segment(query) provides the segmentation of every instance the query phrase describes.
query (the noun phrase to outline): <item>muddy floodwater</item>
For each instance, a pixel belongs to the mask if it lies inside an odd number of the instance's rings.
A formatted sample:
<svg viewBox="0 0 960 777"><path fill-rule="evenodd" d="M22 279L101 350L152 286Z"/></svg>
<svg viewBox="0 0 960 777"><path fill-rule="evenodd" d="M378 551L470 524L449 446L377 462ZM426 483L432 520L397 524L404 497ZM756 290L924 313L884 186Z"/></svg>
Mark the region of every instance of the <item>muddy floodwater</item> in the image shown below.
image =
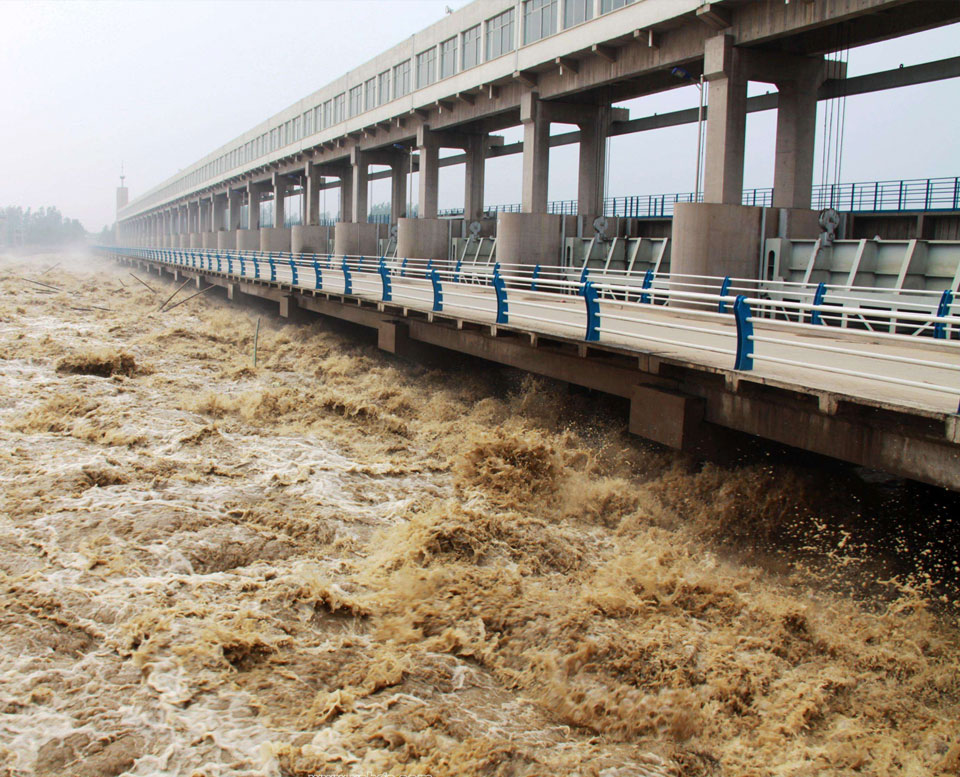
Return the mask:
<svg viewBox="0 0 960 777"><path fill-rule="evenodd" d="M424 367L396 361L355 333L281 321L268 308L228 303L216 291L158 313L174 282L148 274L91 257L67 253L0 258L0 776L133 775L581 775L585 777L891 775L960 774L960 636L950 578L956 579L955 500L899 483L872 483L845 467L759 452L708 465L627 437L618 410L600 398L482 364ZM256 368L252 357L257 316L261 317Z"/></svg>

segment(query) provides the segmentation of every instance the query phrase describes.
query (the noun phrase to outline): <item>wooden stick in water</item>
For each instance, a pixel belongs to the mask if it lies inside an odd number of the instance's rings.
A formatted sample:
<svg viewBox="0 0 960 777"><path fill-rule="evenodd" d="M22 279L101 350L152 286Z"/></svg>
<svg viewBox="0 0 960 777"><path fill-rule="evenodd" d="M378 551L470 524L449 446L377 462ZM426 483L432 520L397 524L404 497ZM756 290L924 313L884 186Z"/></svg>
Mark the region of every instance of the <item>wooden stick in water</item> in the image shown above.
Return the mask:
<svg viewBox="0 0 960 777"><path fill-rule="evenodd" d="M173 309L191 300L196 297L209 291L216 287L212 285L204 289L195 293L181 301L163 311L164 312L168 312Z"/></svg>
<svg viewBox="0 0 960 777"><path fill-rule="evenodd" d="M46 273L51 271L57 267L61 264L61 262L57 262L52 266L48 268L41 273L39 277L43 277Z"/></svg>
<svg viewBox="0 0 960 777"><path fill-rule="evenodd" d="M58 287L48 284L26 278L22 276L15 275L14 277L18 278L37 285L58 291L58 292L63 290Z"/></svg>
<svg viewBox="0 0 960 777"><path fill-rule="evenodd" d="M133 272L128 273L136 280L143 285L155 295L158 293L151 286L134 274Z"/></svg>
<svg viewBox="0 0 960 777"><path fill-rule="evenodd" d="M192 280L188 278L188 279L175 290L160 307L157 312L161 312L166 305Z"/></svg>

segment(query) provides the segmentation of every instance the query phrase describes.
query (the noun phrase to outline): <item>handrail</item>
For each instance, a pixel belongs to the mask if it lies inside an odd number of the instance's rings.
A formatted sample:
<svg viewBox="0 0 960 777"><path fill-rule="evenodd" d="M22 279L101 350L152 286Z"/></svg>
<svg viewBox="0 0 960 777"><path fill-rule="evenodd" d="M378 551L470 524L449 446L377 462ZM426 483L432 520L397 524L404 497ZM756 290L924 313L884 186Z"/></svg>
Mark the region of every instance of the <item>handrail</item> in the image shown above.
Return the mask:
<svg viewBox="0 0 960 777"><path fill-rule="evenodd" d="M418 309L431 314L466 315L489 324L523 327L544 332L544 325L580 333L584 341L623 345L683 349L733 359L734 370L752 371L757 361L868 380L958 397L960 386L943 381L960 371L960 342L949 335L960 328L960 316L952 312L953 294L947 289L932 310L862 307L859 297L837 293L830 299L821 283L810 300L809 288L790 292L801 299L770 299L752 280L724 278L719 290L716 283L699 283L705 276L668 276L654 285L648 270L640 287L623 276L608 278L585 269L576 274L563 267L550 268L495 264L481 283L471 283L461 264L352 256L201 249L142 249L102 248L105 253L150 260L274 285L296 287ZM825 342L821 337L832 332L823 319L845 321L859 316L889 324L889 333L846 327L842 341ZM924 344L925 352L890 350L894 343ZM897 364L910 367L909 378L889 373ZM796 313L796 320L764 317L769 312ZM894 330L903 324L916 325L913 334L901 334ZM823 359L843 356L842 367ZM933 334L921 340L920 333Z"/></svg>

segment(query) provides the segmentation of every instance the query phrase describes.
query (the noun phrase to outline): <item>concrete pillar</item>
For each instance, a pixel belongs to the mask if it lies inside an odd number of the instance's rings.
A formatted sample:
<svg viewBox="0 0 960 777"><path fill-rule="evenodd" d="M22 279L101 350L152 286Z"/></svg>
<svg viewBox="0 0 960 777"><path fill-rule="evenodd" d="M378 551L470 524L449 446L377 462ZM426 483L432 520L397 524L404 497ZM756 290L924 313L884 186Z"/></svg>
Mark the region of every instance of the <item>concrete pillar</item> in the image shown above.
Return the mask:
<svg viewBox="0 0 960 777"><path fill-rule="evenodd" d="M438 214L439 147L431 142L421 144L418 137L419 155L419 201L418 217L428 219L436 219Z"/></svg>
<svg viewBox="0 0 960 777"><path fill-rule="evenodd" d="M559 264L561 249L561 223L563 216L543 213L499 213L497 223L497 259L504 264L551 265Z"/></svg>
<svg viewBox="0 0 960 777"><path fill-rule="evenodd" d="M409 165L409 155L406 155L392 165L391 174L391 223L396 224L402 218L406 217L407 195L407 165Z"/></svg>
<svg viewBox="0 0 960 777"><path fill-rule="evenodd" d="M487 139L487 135L477 135L470 138L466 150L464 208L464 220L468 222L482 219L484 214L485 161Z"/></svg>
<svg viewBox="0 0 960 777"><path fill-rule="evenodd" d="M228 231L234 231L240 228L241 220L242 195L242 191L232 189L227 193L228 211Z"/></svg>
<svg viewBox="0 0 960 777"><path fill-rule="evenodd" d="M263 184L250 182L247 186L248 216L248 229L252 231L260 229L260 207L261 193Z"/></svg>
<svg viewBox="0 0 960 777"><path fill-rule="evenodd" d="M212 197L212 220L211 231L218 232L224 229L224 218L226 210L227 198L225 194L219 194Z"/></svg>
<svg viewBox="0 0 960 777"><path fill-rule="evenodd" d="M285 199L289 183L286 178L275 172L272 177L272 186L274 194L274 217L273 228L283 228L285 225Z"/></svg>
<svg viewBox="0 0 960 777"><path fill-rule="evenodd" d="M823 60L812 60L795 78L776 81L778 93L776 148L773 197L772 201L773 207L794 208L810 208L811 204L816 133L817 89L822 82Z"/></svg>
<svg viewBox="0 0 960 777"><path fill-rule="evenodd" d="M324 181L323 177L315 164L309 163L307 165L305 187L305 199L306 201L304 226L314 226L319 225L320 188Z"/></svg>
<svg viewBox="0 0 960 777"><path fill-rule="evenodd" d="M411 258L445 260L449 258L449 235L450 223L447 219L406 218L400 218L398 222L397 249L397 256L403 258Z"/></svg>
<svg viewBox="0 0 960 777"><path fill-rule="evenodd" d="M526 92L521 97L520 108L524 134L522 181L522 210L526 213L547 213L548 186L550 122L545 115L538 94L534 92Z"/></svg>
<svg viewBox="0 0 960 777"><path fill-rule="evenodd" d="M603 214L603 198L605 186L606 152L606 144L611 112L607 105L587 109L587 114L582 122L577 122L580 130L578 187L578 214L586 216L597 216Z"/></svg>
<svg viewBox="0 0 960 777"><path fill-rule="evenodd" d="M708 113L704 165L704 202L738 205L742 202L747 85L747 80L731 35L719 35L705 41L704 76L709 85L708 99L709 109Z"/></svg>
<svg viewBox="0 0 960 777"><path fill-rule="evenodd" d="M368 219L368 167L369 163L364 152L355 147L351 149L350 158L352 181L350 207L353 221L357 223L367 223ZM343 203L340 208L343 209Z"/></svg>
<svg viewBox="0 0 960 777"><path fill-rule="evenodd" d="M340 216L339 221L349 223L353 221L353 170L349 168L340 172L339 176L340 180Z"/></svg>

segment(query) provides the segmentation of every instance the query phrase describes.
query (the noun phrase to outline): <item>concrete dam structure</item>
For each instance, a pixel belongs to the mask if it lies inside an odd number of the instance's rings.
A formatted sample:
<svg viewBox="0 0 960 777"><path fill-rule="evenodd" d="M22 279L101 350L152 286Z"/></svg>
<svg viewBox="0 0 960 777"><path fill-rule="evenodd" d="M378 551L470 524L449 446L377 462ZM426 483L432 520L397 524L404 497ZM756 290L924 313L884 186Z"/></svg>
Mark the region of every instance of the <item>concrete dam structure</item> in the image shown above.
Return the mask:
<svg viewBox="0 0 960 777"><path fill-rule="evenodd" d="M888 185L875 183L871 210L867 185L814 190L817 101L960 76L960 57L846 79L846 64L833 52L960 21L958 3L869 0L706 2L699 0L489 0L469 4L279 113L132 201L118 192L118 258L228 290L276 300L285 316L300 308L374 327L385 351L413 354L426 345L461 351L629 399L631 432L680 449L708 450L714 431L732 429L953 489L960 489L960 428L957 417L958 323L952 307L960 284L960 184L944 178L926 182L925 198L901 181L897 208L890 207ZM604 199L606 141L611 136L699 120L705 124L702 185L688 197L640 212ZM773 188L759 196L743 192L746 114L777 110ZM511 153L522 154L522 198L516 207L491 209L483 203L485 160ZM700 85L708 106L658 117L632 118L616 103L692 83ZM568 143L579 144L577 199L560 205L548 201L549 148ZM464 208L454 214L438 209L439 167L464 165ZM374 177L391 179L390 219L371 217L367 186ZM331 224L320 210L322 192L339 188L340 218ZM776 85L777 93L747 99L749 80ZM406 177L417 172L416 212L407 212ZM506 144L498 131L522 126L523 143ZM576 125L577 132L551 136L551 124Z"/></svg>

